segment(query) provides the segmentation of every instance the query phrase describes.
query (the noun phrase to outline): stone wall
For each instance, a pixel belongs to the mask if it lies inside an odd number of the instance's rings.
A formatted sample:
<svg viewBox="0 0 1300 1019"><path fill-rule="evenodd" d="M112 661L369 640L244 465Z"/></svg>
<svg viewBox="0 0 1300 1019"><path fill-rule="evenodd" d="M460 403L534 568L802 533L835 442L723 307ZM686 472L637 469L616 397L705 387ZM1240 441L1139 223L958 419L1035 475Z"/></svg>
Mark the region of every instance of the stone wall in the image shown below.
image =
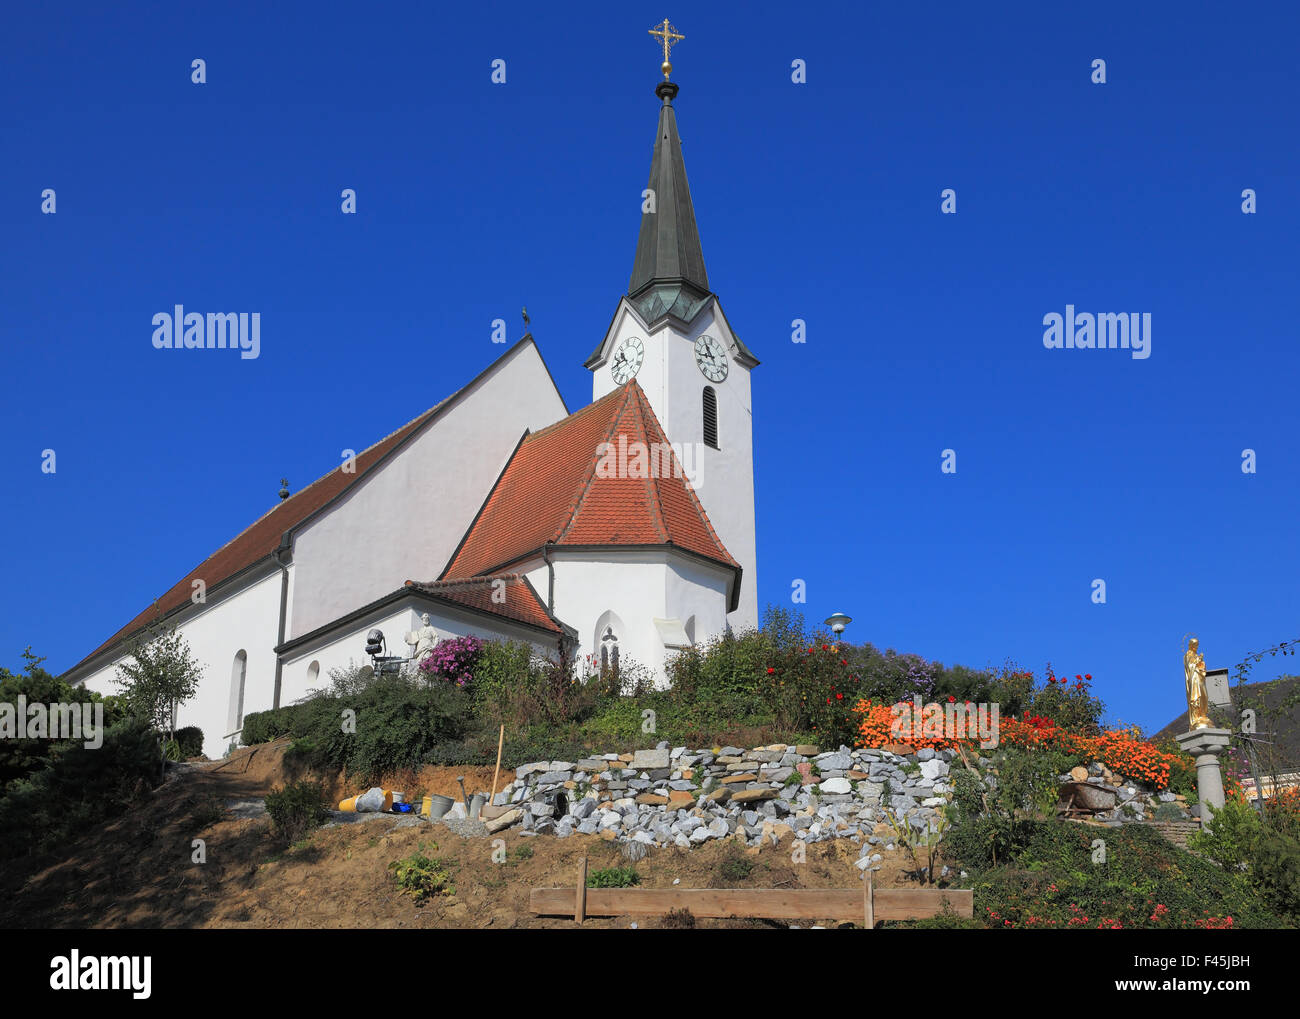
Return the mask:
<svg viewBox="0 0 1300 1019"><path fill-rule="evenodd" d="M515 780L496 796L494 804L514 808L488 825L493 831L520 824L525 832L565 837L575 834L597 834L607 839L686 848L714 839L737 838L754 847L774 844L790 835L807 843L846 837L862 845L861 867L881 860L875 849L894 850L894 831L886 822L885 809L919 833L938 830L939 813L946 803L955 752L923 749L905 757L883 750L850 749L822 752L815 746L776 744L749 750L733 747L693 750L661 744L656 749L621 755L609 754L575 761L536 762L518 767ZM1156 795L1134 783L1124 783L1098 763L1059 778L1089 785L1115 806L1094 816L1099 823L1115 824L1152 818L1160 802L1179 802L1171 793ZM980 757L978 767L987 771L993 762Z"/></svg>

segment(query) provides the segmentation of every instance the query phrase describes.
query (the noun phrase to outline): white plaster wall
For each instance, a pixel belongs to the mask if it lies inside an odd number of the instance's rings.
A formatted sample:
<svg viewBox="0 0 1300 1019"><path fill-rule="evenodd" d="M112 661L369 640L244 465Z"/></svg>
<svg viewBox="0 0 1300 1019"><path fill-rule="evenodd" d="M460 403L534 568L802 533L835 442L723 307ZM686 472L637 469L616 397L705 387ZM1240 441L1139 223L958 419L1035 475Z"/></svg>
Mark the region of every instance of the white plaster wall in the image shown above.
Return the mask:
<svg viewBox="0 0 1300 1019"><path fill-rule="evenodd" d="M204 672L195 698L178 710L177 727L198 725L204 732L204 753L211 758L221 758L231 741L227 736L233 662L240 649L247 653L243 706L244 715L273 707L276 657L273 652L278 636L281 572L273 567L270 573L251 580L234 594L211 594L209 602L180 618L179 629ZM117 694L120 688L114 683L116 665L128 656L123 655L88 675L83 683L88 689L105 694Z"/></svg>
<svg viewBox="0 0 1300 1019"><path fill-rule="evenodd" d="M437 632L439 640L463 636L476 636L485 640L505 640L528 643L536 655L554 660L558 657L557 641L549 641L521 628L512 627L504 620L500 626L489 620L435 605L424 605L414 597L409 601L386 609L352 624L347 628L286 655L282 673L281 705L289 705L306 696L310 687L323 688L329 686L329 672L336 668L369 664L370 660L364 651L367 633L374 627L383 630L389 655L408 657L412 649L404 640L406 634L422 627L421 614L428 611L431 625ZM314 682L308 677L312 662L319 662L319 678Z"/></svg>
<svg viewBox="0 0 1300 1019"><path fill-rule="evenodd" d="M684 626L690 617L695 616L694 642L699 645L724 631L727 620L727 591L728 575L719 568L712 568L681 557L674 557L669 560L665 576L667 617L677 617Z"/></svg>
<svg viewBox="0 0 1300 1019"><path fill-rule="evenodd" d="M307 633L395 590L407 580L430 581L439 576L526 429L539 430L566 415L536 347L527 343L374 473L353 487L341 501L296 533L294 548L295 571L289 637Z"/></svg>
<svg viewBox="0 0 1300 1019"><path fill-rule="evenodd" d="M616 612L629 629L620 639L621 661L629 657L662 677L663 647L652 621L655 617L665 618L664 590L666 566L662 560L650 562L611 552L607 561L571 558L558 551L555 555L555 615L578 631L578 661L598 651L595 629L599 617L608 610Z"/></svg>
<svg viewBox="0 0 1300 1019"><path fill-rule="evenodd" d="M627 629L620 637L620 657L648 667L654 674L657 687L666 685L665 658L672 652L665 648L653 619L677 618L684 624L693 614L696 618L696 641L723 630L726 616L726 573L665 550L659 553L610 551L599 560L578 557L556 550L556 617L578 630L580 658L599 653L598 621L607 610L616 613Z"/></svg>
<svg viewBox="0 0 1300 1019"><path fill-rule="evenodd" d="M732 334L716 311L716 302L698 317L687 335L668 345L666 412L655 406L671 442L694 443L698 460L695 470L697 494L723 544L743 569L738 609L727 618L734 629L758 625L754 480L750 372L735 361ZM694 342L705 332L721 342L728 352L729 374L721 383L712 383L703 376L694 360ZM719 450L703 445L703 388L711 384L717 395Z"/></svg>

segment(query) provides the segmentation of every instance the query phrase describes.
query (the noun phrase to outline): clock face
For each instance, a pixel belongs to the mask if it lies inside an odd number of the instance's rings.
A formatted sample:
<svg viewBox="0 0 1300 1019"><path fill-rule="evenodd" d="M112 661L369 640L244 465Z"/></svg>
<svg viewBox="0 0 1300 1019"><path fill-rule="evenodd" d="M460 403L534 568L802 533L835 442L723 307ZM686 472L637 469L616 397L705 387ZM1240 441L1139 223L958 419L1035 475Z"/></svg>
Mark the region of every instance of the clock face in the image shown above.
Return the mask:
<svg viewBox="0 0 1300 1019"><path fill-rule="evenodd" d="M695 357L698 366L705 377L714 382L721 382L726 378L729 368L725 352L720 342L707 334L700 337L695 344Z"/></svg>
<svg viewBox="0 0 1300 1019"><path fill-rule="evenodd" d="M634 377L643 363L645 351L643 341L636 337L629 337L623 341L616 350L610 368L612 377L616 384L623 385Z"/></svg>

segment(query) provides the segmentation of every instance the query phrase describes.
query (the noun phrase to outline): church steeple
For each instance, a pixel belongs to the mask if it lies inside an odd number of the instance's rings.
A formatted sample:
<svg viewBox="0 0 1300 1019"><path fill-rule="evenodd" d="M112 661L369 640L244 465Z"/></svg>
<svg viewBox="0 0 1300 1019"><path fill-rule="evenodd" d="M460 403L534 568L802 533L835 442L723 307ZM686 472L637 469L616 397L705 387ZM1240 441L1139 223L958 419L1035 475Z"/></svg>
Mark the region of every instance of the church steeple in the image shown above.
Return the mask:
<svg viewBox="0 0 1300 1019"><path fill-rule="evenodd" d="M661 101L659 119L646 195L628 295L649 322L668 312L688 322L710 293L673 107L680 87L667 79L672 67L668 60L668 48L681 38L666 21L660 30L651 30L651 34L663 38L665 80L656 85L655 94Z"/></svg>

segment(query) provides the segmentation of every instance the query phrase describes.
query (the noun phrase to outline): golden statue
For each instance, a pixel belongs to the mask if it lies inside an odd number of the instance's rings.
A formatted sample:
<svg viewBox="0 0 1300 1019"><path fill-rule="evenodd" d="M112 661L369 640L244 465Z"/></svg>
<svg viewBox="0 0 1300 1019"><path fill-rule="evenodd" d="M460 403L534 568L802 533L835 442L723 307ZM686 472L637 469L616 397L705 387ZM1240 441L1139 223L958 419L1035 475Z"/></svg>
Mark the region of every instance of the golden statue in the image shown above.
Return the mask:
<svg viewBox="0 0 1300 1019"><path fill-rule="evenodd" d="M1197 638L1193 637L1188 641L1188 647L1184 655L1184 668L1188 707L1189 729L1196 730L1211 727L1212 723L1207 714L1208 704L1208 695L1206 683L1206 668L1203 655L1198 652L1199 642Z"/></svg>

